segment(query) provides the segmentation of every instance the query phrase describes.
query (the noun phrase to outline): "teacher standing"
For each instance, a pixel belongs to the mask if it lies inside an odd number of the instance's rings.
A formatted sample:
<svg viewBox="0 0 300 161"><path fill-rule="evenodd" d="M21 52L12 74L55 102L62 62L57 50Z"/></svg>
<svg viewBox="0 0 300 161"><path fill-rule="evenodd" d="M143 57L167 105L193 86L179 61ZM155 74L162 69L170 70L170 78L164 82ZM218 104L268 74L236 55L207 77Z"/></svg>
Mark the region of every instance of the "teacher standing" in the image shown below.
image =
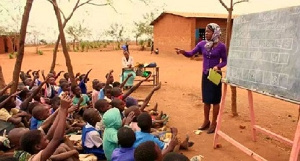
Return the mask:
<svg viewBox="0 0 300 161"><path fill-rule="evenodd" d="M220 104L222 93L222 82L217 85L212 82L207 78L209 74L209 69L211 68L216 71L218 71L221 75L221 68L227 65L227 52L226 47L224 43L220 42L220 38L221 32L219 25L212 23L207 25L205 32L205 36L206 40L199 42L193 50L189 52L176 48L175 47L177 54L182 54L187 57L191 57L199 52L203 55L203 62L202 85L202 98L204 105L204 121L201 127L199 127L199 130L204 130L208 129L207 133L209 134L215 132L217 118L219 111ZM211 105L213 105L213 117L211 123L209 117Z"/></svg>

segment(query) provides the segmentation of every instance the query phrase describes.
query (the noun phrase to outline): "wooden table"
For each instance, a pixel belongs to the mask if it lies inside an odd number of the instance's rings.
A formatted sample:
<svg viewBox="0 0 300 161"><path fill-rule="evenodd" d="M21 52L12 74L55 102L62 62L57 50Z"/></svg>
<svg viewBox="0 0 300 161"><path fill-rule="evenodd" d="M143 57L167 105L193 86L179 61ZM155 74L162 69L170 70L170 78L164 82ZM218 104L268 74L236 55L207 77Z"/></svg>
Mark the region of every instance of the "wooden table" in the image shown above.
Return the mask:
<svg viewBox="0 0 300 161"><path fill-rule="evenodd" d="M143 71L150 71L152 73L151 78L150 78L147 80L153 83L151 84L141 84L144 86L157 86L159 82L159 67L143 67L143 69L142 67ZM122 68L122 80L124 80L125 79L123 74L125 70L127 70L126 68ZM140 81L143 79L136 79L133 81ZM139 68L136 67L132 70L135 71ZM140 77L142 76L138 76L135 78Z"/></svg>

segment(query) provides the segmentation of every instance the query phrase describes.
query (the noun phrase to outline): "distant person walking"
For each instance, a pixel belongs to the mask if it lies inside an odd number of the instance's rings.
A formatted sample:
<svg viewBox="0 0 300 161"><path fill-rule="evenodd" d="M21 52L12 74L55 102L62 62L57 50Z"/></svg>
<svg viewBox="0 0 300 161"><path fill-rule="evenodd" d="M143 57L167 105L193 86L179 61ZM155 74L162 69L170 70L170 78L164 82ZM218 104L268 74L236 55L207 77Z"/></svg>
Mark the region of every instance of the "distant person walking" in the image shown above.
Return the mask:
<svg viewBox="0 0 300 161"><path fill-rule="evenodd" d="M224 43L220 42L220 38L221 32L219 25L212 23L207 25L205 32L205 36L206 40L199 42L193 50L189 52L181 49L175 48L177 53L178 54L182 54L187 57L190 57L194 55L199 52L203 55L203 62L202 85L202 97L204 105L204 121L202 125L198 130L203 130L208 129L207 133L214 133L215 131L217 118L219 111L220 104L222 92L221 93L222 86L222 82L217 85L208 80L209 70L211 68L216 71L218 71L221 75L221 68L227 65L227 54L226 47ZM213 118L211 123L209 117L210 109L213 103Z"/></svg>

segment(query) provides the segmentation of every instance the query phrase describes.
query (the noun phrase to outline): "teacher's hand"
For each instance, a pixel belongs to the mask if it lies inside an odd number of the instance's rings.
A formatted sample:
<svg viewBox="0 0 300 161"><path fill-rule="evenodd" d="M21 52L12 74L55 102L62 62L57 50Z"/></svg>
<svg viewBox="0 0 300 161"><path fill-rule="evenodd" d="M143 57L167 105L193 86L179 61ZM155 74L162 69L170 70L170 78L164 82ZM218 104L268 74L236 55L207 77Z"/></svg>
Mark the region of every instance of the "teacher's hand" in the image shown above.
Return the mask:
<svg viewBox="0 0 300 161"><path fill-rule="evenodd" d="M219 71L219 69L216 65L214 68L213 66L213 70L218 71Z"/></svg>
<svg viewBox="0 0 300 161"><path fill-rule="evenodd" d="M185 52L186 51L178 48L175 48L177 54L184 54Z"/></svg>

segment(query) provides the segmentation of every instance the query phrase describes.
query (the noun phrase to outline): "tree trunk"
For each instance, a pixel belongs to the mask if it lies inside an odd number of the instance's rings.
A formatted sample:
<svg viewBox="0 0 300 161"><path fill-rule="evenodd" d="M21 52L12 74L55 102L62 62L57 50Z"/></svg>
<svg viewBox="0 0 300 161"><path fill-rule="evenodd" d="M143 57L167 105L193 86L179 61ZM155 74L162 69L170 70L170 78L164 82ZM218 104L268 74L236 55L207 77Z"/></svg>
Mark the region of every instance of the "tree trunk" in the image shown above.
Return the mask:
<svg viewBox="0 0 300 161"><path fill-rule="evenodd" d="M15 83L12 87L10 92L11 94L16 92L19 80L19 74L21 70L22 62L24 54L24 49L26 34L28 21L29 21L30 12L31 10L32 4L34 0L27 0L23 15L21 25L20 33L19 48L17 58L16 60L14 69L13 74L13 79L11 80L15 81Z"/></svg>
<svg viewBox="0 0 300 161"><path fill-rule="evenodd" d="M75 51L75 47L76 43L75 42L75 38L73 41L73 53Z"/></svg>
<svg viewBox="0 0 300 161"><path fill-rule="evenodd" d="M232 2L234 0L231 0L231 4L228 12L227 24L226 31L226 40L225 42L227 50L229 51L231 37L232 27L232 17L233 7ZM237 109L237 100L236 102L237 95L237 91L235 86L230 86L231 92L231 111L233 116L238 116ZM226 53L229 54L229 53L230 52Z"/></svg>
<svg viewBox="0 0 300 161"><path fill-rule="evenodd" d="M60 34L59 34L56 42L55 47L53 51L53 58L52 63L50 68L50 72L54 72L56 63L57 55L58 48L60 40Z"/></svg>
<svg viewBox="0 0 300 161"><path fill-rule="evenodd" d="M73 86L77 85L76 81L74 76L73 69L71 62L70 56L68 52L64 31L60 13L56 0L53 0L53 5L56 16L57 17L58 25L59 30L60 34L61 43L62 47L66 62L66 64L71 81L72 85Z"/></svg>
<svg viewBox="0 0 300 161"><path fill-rule="evenodd" d="M136 37L136 45L138 45L138 37Z"/></svg>
<svg viewBox="0 0 300 161"><path fill-rule="evenodd" d="M6 84L5 85L5 80L3 74L1 64L0 67L0 89L3 89L4 88Z"/></svg>
<svg viewBox="0 0 300 161"><path fill-rule="evenodd" d="M58 37L56 42L55 47L53 51L53 58L50 70L50 72L53 72L55 69L56 62L58 49L59 44L60 40L60 34L58 34ZM70 14L65 20L63 24L63 28L65 28L66 25L69 20L70 20L74 13L77 8L78 10L78 5L80 1L81 0L77 0L77 2L75 6ZM74 52L74 47L73 50Z"/></svg>

